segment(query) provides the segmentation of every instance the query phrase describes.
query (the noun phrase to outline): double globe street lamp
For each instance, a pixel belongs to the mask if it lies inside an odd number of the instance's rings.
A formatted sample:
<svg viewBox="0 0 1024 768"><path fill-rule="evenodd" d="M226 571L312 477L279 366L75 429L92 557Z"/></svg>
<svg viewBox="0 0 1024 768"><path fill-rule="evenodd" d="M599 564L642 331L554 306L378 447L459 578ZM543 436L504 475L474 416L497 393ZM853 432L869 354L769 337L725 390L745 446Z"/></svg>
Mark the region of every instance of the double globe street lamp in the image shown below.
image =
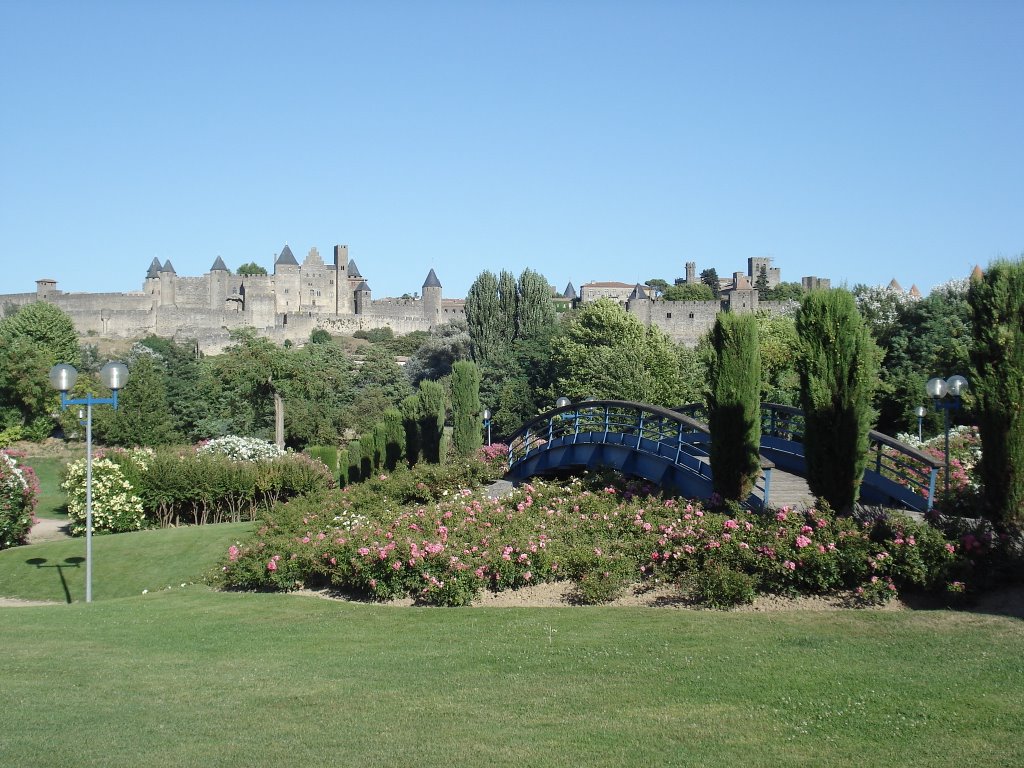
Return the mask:
<svg viewBox="0 0 1024 768"><path fill-rule="evenodd" d="M960 375L954 375L945 380L936 377L928 380L925 386L926 394L933 399L936 410L943 410L943 426L945 437L945 493L948 497L950 476L949 417L949 410L959 410L961 403L961 394L967 391L969 387L967 379Z"/></svg>
<svg viewBox="0 0 1024 768"><path fill-rule="evenodd" d="M86 450L86 602L92 602L92 412L92 406L98 404L111 404L116 411L118 403L118 391L125 386L128 376L128 369L122 362L109 362L100 370L100 378L103 385L112 391L112 398L97 398L90 394L83 398L73 399L68 398L68 393L74 386L79 373L73 366L66 364L54 365L49 374L49 379L52 386L61 393L61 409L65 411L69 406L78 405L85 406Z"/></svg>

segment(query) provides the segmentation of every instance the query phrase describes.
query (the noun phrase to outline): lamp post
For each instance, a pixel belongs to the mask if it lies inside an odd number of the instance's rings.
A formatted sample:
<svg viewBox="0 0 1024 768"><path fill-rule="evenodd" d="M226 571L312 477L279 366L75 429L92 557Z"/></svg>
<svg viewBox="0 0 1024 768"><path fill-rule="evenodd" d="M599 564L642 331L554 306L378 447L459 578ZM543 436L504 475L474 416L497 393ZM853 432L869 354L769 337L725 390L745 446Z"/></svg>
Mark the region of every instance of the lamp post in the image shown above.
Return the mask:
<svg viewBox="0 0 1024 768"><path fill-rule="evenodd" d="M486 428L487 432L487 445L490 446L491 444L491 422L492 414L490 409L485 408L482 414L483 422Z"/></svg>
<svg viewBox="0 0 1024 768"><path fill-rule="evenodd" d="M943 426L945 437L945 495L949 495L950 460L949 453L949 410L956 410L960 408L961 402L961 393L969 389L968 380L960 375L954 375L945 380L936 377L928 380L925 386L926 394L933 399L936 409L943 411ZM947 394L950 399L946 399Z"/></svg>
<svg viewBox="0 0 1024 768"><path fill-rule="evenodd" d="M918 406L915 411L918 421L918 435L919 443L923 442L923 419L927 412L927 409L923 406Z"/></svg>
<svg viewBox="0 0 1024 768"><path fill-rule="evenodd" d="M567 406L571 404L571 400L565 396L561 396L556 400L555 405L556 408L559 408Z"/></svg>
<svg viewBox="0 0 1024 768"><path fill-rule="evenodd" d="M120 362L109 362L100 370L100 378L103 385L112 391L112 398L97 398L88 393L85 398L69 399L67 395L77 380L78 372L74 367L67 364L54 365L49 374L50 384L61 393L61 410L73 405L84 405L86 409L85 427L86 431L86 602L92 602L92 412L92 405L97 404L111 404L116 410L118 402L118 391L123 388L128 377L128 368Z"/></svg>

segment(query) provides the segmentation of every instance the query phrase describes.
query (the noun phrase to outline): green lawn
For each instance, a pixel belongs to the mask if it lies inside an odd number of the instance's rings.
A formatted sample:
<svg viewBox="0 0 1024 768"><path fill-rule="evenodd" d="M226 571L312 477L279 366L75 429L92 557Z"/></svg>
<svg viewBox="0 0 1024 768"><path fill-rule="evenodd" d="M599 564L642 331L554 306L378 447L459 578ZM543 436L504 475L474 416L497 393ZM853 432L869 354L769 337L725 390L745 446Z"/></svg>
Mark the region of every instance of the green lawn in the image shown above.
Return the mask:
<svg viewBox="0 0 1024 768"><path fill-rule="evenodd" d="M66 458L43 456L25 458L23 461L35 471L38 477L40 485L40 496L35 513L36 517L55 519L66 519L67 496L60 487L61 474L68 462Z"/></svg>
<svg viewBox="0 0 1024 768"><path fill-rule="evenodd" d="M340 603L286 594L220 594L197 586L84 605L2 609L0 669L0 764L15 766L645 766L649 765L840 766L1018 766L1024 764L1024 625L1018 619L948 612L830 612L726 613L662 609L584 608L548 609L416 609Z"/></svg>
<svg viewBox="0 0 1024 768"><path fill-rule="evenodd" d="M143 531L123 534L93 536L93 600L99 600L138 595L144 590L151 592L201 580L225 553L230 544L247 536L252 529L252 523L242 523ZM85 589L85 538L78 538L0 550L0 596L62 602L83 601Z"/></svg>

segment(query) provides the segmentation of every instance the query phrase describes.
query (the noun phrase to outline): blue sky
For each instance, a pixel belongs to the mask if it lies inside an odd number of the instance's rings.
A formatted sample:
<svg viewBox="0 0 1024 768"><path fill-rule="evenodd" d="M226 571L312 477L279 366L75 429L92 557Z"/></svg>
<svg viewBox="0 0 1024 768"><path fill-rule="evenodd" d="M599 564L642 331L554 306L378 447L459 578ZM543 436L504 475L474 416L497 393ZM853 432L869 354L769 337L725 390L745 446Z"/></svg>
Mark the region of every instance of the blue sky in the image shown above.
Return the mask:
<svg viewBox="0 0 1024 768"><path fill-rule="evenodd" d="M745 268L747 256L772 256L786 281L814 274L849 284L915 283L924 291L979 264L1024 253L1024 3L1018 2L456 2L64 2L0 0L0 152L0 225L4 246L0 293L33 291L36 278L54 278L65 291L138 291L152 258L170 259L180 275L202 275L220 255L231 269L252 260L268 268L286 242L300 260L313 245L326 257L335 243L346 243L377 298L417 291L434 267L448 296L461 297L480 270L536 268L560 289L593 280L640 281L681 276L689 260L725 275Z"/></svg>

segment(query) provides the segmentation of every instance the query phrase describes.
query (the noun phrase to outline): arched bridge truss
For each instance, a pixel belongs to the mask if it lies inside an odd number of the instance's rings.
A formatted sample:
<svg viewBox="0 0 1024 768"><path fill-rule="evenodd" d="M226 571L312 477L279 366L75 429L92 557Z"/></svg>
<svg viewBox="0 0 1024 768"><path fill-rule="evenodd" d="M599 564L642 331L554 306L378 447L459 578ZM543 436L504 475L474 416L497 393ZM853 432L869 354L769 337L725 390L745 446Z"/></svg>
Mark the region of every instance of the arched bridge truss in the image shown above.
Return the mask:
<svg viewBox="0 0 1024 768"><path fill-rule="evenodd" d="M708 451L710 440L704 407L696 404L673 409L626 401L602 400L573 404L548 411L525 424L510 440L508 479L515 480L577 468L605 467L646 479L668 491L692 498L709 498L712 492L712 476ZM928 511L932 505L940 462L935 458L873 429L869 434L869 459L859 495L863 503L903 506L918 511ZM804 426L803 411L793 407L767 403L762 405L762 475L748 503L753 506L769 505L772 468L806 477L806 461L802 442Z"/></svg>

